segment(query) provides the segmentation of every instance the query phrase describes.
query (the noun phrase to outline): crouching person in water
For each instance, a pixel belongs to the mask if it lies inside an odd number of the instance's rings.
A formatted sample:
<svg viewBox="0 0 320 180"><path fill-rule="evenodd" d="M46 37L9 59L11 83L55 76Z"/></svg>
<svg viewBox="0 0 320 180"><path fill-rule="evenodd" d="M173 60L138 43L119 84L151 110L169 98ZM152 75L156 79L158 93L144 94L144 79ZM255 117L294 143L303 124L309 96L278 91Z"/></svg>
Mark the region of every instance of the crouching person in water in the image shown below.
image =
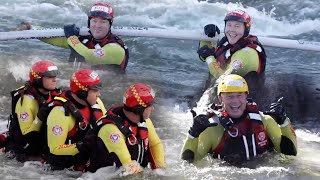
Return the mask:
<svg viewBox="0 0 320 180"><path fill-rule="evenodd" d="M123 99L124 105L118 107L114 107L108 110L107 114L100 119L94 129L90 130L82 142L76 145L80 152L90 152L90 164L88 171L94 172L101 167L111 166L115 163L117 167L123 166L124 174L135 174L141 172L150 163L151 169L165 168L165 159L163 146L156 132L150 116L154 108L152 104L153 103L155 94L152 88L143 84L133 84L125 91Z"/></svg>
<svg viewBox="0 0 320 180"><path fill-rule="evenodd" d="M61 170L67 168L73 168L73 170L83 170L85 165L88 160L88 155L80 152L76 145L76 143L82 140L88 130L92 128L101 116L106 113L105 107L100 99L100 91L101 87L100 78L96 72L88 69L80 69L73 74L70 80L70 90L63 91L61 95L54 98L54 100L43 107L38 115L39 119L46 122L46 132L48 148L46 152L46 159L51 170Z"/></svg>
<svg viewBox="0 0 320 180"><path fill-rule="evenodd" d="M15 158L19 161L34 160L40 160L44 145L44 139L40 132L42 124L42 122L36 119L39 108L47 102L51 101L53 97L59 94L60 90L56 88L57 82L56 77L58 74L58 68L53 62L47 61L39 61L32 65L29 75L29 81L27 81L25 85L11 92L12 100L12 113L9 117L9 132L5 133L9 135L7 139L1 138L1 147L5 147L6 156L10 158ZM1 137L5 136L2 133Z"/></svg>
<svg viewBox="0 0 320 180"><path fill-rule="evenodd" d="M249 92L247 83L241 76L232 74L227 76L219 82L217 94L222 106L216 106L215 109L208 109L209 113L205 115L201 114L197 116L193 113L195 117L187 139L183 147L182 154L182 159L186 160L189 162L194 162L201 159L209 153L215 158L219 158L231 163L238 163L253 159L258 155L268 150L273 149L280 153L288 155L297 155L297 145L296 136L291 124L290 120L286 115L282 102L282 97L276 103L272 103L269 111L263 113L258 110L254 102L247 100L247 96Z"/></svg>

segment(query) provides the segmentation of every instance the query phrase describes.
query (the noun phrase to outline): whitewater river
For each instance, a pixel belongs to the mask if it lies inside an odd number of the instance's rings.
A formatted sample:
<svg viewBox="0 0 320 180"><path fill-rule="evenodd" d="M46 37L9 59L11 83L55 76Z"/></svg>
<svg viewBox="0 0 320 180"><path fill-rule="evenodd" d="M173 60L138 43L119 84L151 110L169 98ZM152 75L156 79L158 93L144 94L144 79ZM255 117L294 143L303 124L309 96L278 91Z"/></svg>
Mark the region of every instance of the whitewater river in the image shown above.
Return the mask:
<svg viewBox="0 0 320 180"><path fill-rule="evenodd" d="M180 152L188 130L192 122L190 108L204 107L208 100L207 96L202 96L208 76L207 65L199 60L196 53L198 41L134 37L122 37L131 52L126 74L120 74L114 71L98 71L103 81L102 98L107 108L121 103L124 88L135 82L146 83L152 86L157 92L157 104L152 118L158 133L165 147L167 170L165 175L159 175L149 170L135 176L124 177L127 179L298 179L311 178L315 179L320 176L320 128L319 121L320 87L319 83L320 69L319 52L271 47L265 47L268 57L266 71L265 87L259 93L259 101L263 110L279 97L284 96L286 102L287 112L295 127L298 141L298 155L294 157L288 157L277 154L271 154L263 160L251 166L241 168L226 165L208 157L194 166L180 160ZM217 24L222 31L224 25L223 18L228 11L238 8L244 9L251 15L252 21L251 33L260 36L269 36L320 42L320 7L317 0L298 1L288 0L279 2L275 0L265 1L260 0L256 1L247 0L240 3L229 1L210 2L190 0L109 0L115 11L114 26L133 26L162 28L173 27L186 30L202 30L203 26L209 23ZM59 80L60 87L68 87L69 79L75 68L66 63L69 56L69 50L49 45L38 40L0 41L0 130L5 130L11 104L9 92L23 84L28 78L29 66L39 60L46 59L54 61L62 71ZM61 27L65 24L75 23L81 27L86 26L87 22L86 12L94 1L90 0L0 0L0 31L9 31L15 28L23 19L43 27ZM80 173L68 171L47 172L36 162L21 163L7 159L0 154L0 179L122 179L117 171L112 168L103 168L95 173Z"/></svg>

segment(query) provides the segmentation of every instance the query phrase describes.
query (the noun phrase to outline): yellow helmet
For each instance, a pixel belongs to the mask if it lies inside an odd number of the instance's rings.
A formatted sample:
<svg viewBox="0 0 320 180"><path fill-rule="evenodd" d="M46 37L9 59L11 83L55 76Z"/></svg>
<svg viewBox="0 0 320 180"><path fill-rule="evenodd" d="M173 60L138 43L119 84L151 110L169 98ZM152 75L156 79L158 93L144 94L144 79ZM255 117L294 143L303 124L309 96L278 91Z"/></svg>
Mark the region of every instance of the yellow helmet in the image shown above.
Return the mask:
<svg viewBox="0 0 320 180"><path fill-rule="evenodd" d="M217 90L217 95L220 95L220 93L225 92L246 92L248 95L249 93L249 91L247 83L244 78L238 75L234 74L231 74L226 76L219 82Z"/></svg>

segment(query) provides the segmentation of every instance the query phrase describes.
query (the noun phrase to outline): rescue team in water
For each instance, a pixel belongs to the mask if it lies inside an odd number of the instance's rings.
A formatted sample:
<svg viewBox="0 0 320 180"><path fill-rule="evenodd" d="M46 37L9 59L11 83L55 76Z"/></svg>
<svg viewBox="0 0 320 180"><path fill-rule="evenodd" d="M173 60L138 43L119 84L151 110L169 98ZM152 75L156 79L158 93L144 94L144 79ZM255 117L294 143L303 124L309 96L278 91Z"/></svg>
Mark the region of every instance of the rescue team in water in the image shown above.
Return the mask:
<svg viewBox="0 0 320 180"><path fill-rule="evenodd" d="M43 60L33 64L30 70L29 79L23 86L11 92L12 102L12 113L9 118L9 131L0 135L0 145L6 157L23 162L30 160L39 160L46 164L51 170L69 169L86 172L94 172L102 167L111 166L122 167L124 174L134 174L142 172L144 168L149 166L154 170L164 171L166 167L164 148L150 117L154 108L155 91L149 85L137 83L131 85L124 92L122 104L106 110L100 96L100 91L102 87L100 76L92 69L81 69L74 72L70 79L70 85L69 89L61 91L57 86L58 67L51 61ZM281 98L276 102L271 104L269 111L261 112L253 101L247 98L249 93L248 85L244 77L248 75L262 75L265 69L266 57L263 48L255 36L249 35L251 25L249 16L245 11L238 10L227 14L225 21L225 37L215 46L208 42L200 42L199 55L202 60L207 62L211 74L219 80L216 94L220 103L209 106L207 114L198 115L192 111L194 118L181 154L182 159L192 163L197 161L209 154L230 163L250 161L261 154L272 150L288 155L297 155L296 137L290 121L286 114ZM101 64L115 64L125 71L128 60L128 52L122 41L109 30L113 19L113 9L107 3L96 3L90 10L88 18L88 25L91 35L87 37L80 37L78 28L73 25L68 25L64 28L67 39L42 39L42 41L60 44L71 49L77 55L71 55L72 61L77 60L95 64L93 68ZM205 32L210 38L221 31L213 24L205 26ZM30 23L22 23L18 30L31 29Z"/></svg>

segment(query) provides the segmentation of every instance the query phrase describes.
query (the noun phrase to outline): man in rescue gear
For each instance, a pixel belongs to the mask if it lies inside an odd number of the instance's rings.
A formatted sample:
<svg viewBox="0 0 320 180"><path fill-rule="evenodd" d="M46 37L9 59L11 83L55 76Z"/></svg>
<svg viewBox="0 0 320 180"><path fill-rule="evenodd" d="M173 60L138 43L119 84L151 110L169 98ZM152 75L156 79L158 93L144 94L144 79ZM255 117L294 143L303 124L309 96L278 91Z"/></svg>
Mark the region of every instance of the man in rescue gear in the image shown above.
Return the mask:
<svg viewBox="0 0 320 180"><path fill-rule="evenodd" d="M76 63L85 62L92 65L91 68L103 70L106 66L115 65L119 67L124 71L127 65L129 57L129 53L127 48L123 41L116 35L111 32L111 27L113 22L114 12L113 8L106 3L95 3L91 8L88 14L88 25L90 36L79 36L79 28L75 24L69 25L64 25L64 30L66 38L45 38L41 40L47 43L57 46L66 48L70 47L71 53L69 58L69 62ZM31 24L27 23L30 25L19 26L18 29L26 30L28 29L21 29L25 27L31 29Z"/></svg>
<svg viewBox="0 0 320 180"><path fill-rule="evenodd" d="M121 165L125 175L138 173L142 171L144 167L150 166L153 170L160 170L166 167L165 160L164 149L153 124L150 118L151 113L154 109L153 104L155 96L155 93L151 87L144 84L132 84L125 92L123 98L123 105L109 109L106 115L99 120L96 127L88 132L83 142L76 144L79 151L84 153L89 152L90 154L90 165L87 170L93 172L102 167L109 166L113 166L114 162L117 167L121 167Z"/></svg>
<svg viewBox="0 0 320 180"><path fill-rule="evenodd" d="M232 164L236 163L244 162L255 159L258 155L270 150L274 150L282 154L295 156L297 153L297 146L296 135L289 119L286 115L285 110L282 104L282 97L276 103L272 103L269 111L263 112L259 111L256 104L252 100L246 99L249 93L248 86L245 79L238 75L232 74L224 77L219 83L217 93L221 105L214 105L208 108L207 114L196 115L194 112L193 124L190 129L188 137L183 147L181 158L191 163L195 162L210 154L215 158L221 159Z"/></svg>
<svg viewBox="0 0 320 180"><path fill-rule="evenodd" d="M247 76L260 76L264 74L266 62L266 55L263 47L260 43L257 37L249 34L251 25L251 20L249 14L242 10L235 10L228 13L224 19L225 23L224 33L225 35L222 39L217 42L200 41L198 52L200 60L207 63L211 75L219 82L219 78L229 74L237 74L247 79ZM221 34L219 28L213 24L209 24L204 27L205 34L209 37L213 37L217 34Z"/></svg>
<svg viewBox="0 0 320 180"><path fill-rule="evenodd" d="M74 73L70 79L70 90L63 91L61 95L54 98L54 100L43 107L37 117L42 121L46 121L46 131L45 136L47 136L47 143L46 160L49 165L51 170L61 170L67 168L73 168L73 170L83 170L85 165L88 160L88 155L80 152L75 144L82 140L88 130L92 128L101 116L107 112L100 98L101 81L99 76L95 71L87 69L80 69Z"/></svg>
<svg viewBox="0 0 320 180"><path fill-rule="evenodd" d="M9 131L0 135L1 143L1 147L5 147L6 155L10 158L15 158L19 161L34 160L40 160L40 157L43 151L44 143L44 139L40 132L43 123L36 118L39 109L47 102L51 101L56 95L60 94L60 90L56 88L57 84L56 76L58 75L58 68L52 61L42 60L33 64L30 70L29 77L29 81L26 82L25 85L11 92L12 100L12 113L9 117L9 121L8 125ZM7 139L4 137L8 135Z"/></svg>

